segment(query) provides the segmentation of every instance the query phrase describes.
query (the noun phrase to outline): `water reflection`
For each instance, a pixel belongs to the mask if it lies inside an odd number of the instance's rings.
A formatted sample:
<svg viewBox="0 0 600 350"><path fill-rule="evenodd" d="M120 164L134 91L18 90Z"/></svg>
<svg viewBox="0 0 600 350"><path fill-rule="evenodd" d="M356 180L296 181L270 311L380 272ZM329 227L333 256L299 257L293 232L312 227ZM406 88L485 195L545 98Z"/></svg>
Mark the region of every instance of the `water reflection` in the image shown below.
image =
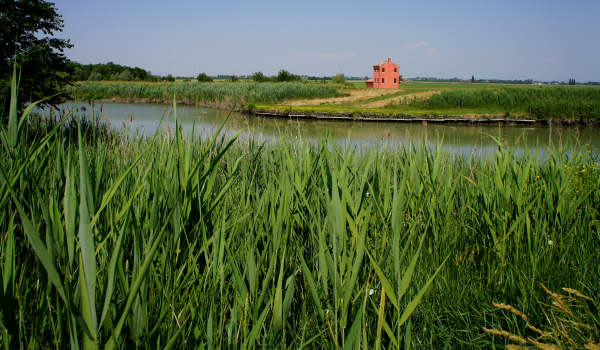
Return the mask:
<svg viewBox="0 0 600 350"><path fill-rule="evenodd" d="M177 117L186 132L202 138L211 137L227 117L231 114L223 130L224 134L231 137L238 132L242 140L252 139L259 142L276 143L283 139L316 142L326 136L339 145L358 149L381 148L393 148L418 144L425 144L431 147L442 145L446 151L467 155L474 153L487 154L496 150L498 139L506 147L521 153L527 150L537 153L545 152L550 148L561 150L577 150L585 147L598 154L600 148L600 129L591 127L571 127L567 128L493 125L399 123L302 120L248 116L217 109L185 106L177 106ZM69 102L60 106L61 112L77 110L88 118L92 117L92 112L102 120L108 122L113 129L126 129L129 133L149 136L175 127L172 107L163 105L114 103L97 103L92 106L86 103Z"/></svg>

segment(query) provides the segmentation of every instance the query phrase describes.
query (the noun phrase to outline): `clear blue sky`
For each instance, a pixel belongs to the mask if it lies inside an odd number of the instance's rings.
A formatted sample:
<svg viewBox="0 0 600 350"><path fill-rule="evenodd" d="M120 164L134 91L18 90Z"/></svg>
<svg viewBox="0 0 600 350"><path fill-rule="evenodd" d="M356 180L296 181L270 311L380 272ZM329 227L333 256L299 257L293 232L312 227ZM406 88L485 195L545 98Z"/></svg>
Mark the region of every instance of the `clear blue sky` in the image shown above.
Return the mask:
<svg viewBox="0 0 600 350"><path fill-rule="evenodd" d="M370 75L372 65L389 57L400 65L402 74L407 77L425 76L470 78L472 73L478 78L557 80L600 81L600 0L534 0L396 1L285 1L202 1L108 0L102 1L58 0L56 4L65 22L64 32L59 36L70 38L75 47L66 53L69 58L82 63L104 63L108 61L145 68L154 74L191 76L203 72L210 74L247 74L260 71L271 75L283 68L298 74L329 75L340 73L350 76Z"/></svg>

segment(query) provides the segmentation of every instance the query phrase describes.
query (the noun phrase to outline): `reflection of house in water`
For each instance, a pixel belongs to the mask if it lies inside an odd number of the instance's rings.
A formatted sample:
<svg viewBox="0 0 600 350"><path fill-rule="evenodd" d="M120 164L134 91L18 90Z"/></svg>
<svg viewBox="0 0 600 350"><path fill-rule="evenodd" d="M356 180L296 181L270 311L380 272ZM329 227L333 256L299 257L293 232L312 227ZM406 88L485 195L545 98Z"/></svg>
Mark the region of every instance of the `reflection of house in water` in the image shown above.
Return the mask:
<svg viewBox="0 0 600 350"><path fill-rule="evenodd" d="M373 78L368 80L367 81L367 87L374 88L398 88L400 80L399 79L399 66L392 62L390 57L388 60L380 63L373 66Z"/></svg>

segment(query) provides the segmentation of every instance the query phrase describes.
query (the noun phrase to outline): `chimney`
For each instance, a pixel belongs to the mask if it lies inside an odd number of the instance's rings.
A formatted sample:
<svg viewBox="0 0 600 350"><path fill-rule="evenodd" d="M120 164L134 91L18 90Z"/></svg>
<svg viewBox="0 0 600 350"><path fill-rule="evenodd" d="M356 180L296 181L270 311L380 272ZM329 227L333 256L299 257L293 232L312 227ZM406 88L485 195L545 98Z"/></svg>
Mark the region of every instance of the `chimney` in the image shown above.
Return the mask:
<svg viewBox="0 0 600 350"><path fill-rule="evenodd" d="M388 58L388 62L391 62L391 58Z"/></svg>

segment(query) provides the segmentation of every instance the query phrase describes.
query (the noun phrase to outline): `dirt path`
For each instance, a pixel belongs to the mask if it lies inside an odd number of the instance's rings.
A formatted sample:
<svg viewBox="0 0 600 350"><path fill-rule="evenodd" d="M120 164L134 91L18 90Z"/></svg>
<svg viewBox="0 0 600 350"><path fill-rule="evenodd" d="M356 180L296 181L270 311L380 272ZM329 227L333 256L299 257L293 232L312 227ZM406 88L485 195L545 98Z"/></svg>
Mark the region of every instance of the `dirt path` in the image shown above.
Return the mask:
<svg viewBox="0 0 600 350"><path fill-rule="evenodd" d="M357 90L349 90L343 91L350 94L349 96L329 98L313 99L293 100L285 101L280 104L284 105L289 105L293 106L304 105L335 104L338 104L358 101L395 93L402 91L398 89L359 89Z"/></svg>
<svg viewBox="0 0 600 350"><path fill-rule="evenodd" d="M380 100L360 105L357 107L368 108L380 108L384 107L390 103L403 101L404 99L411 100L416 97L419 100L423 100L433 95L442 92L439 90L432 90L428 91L410 94L399 96L392 98Z"/></svg>

